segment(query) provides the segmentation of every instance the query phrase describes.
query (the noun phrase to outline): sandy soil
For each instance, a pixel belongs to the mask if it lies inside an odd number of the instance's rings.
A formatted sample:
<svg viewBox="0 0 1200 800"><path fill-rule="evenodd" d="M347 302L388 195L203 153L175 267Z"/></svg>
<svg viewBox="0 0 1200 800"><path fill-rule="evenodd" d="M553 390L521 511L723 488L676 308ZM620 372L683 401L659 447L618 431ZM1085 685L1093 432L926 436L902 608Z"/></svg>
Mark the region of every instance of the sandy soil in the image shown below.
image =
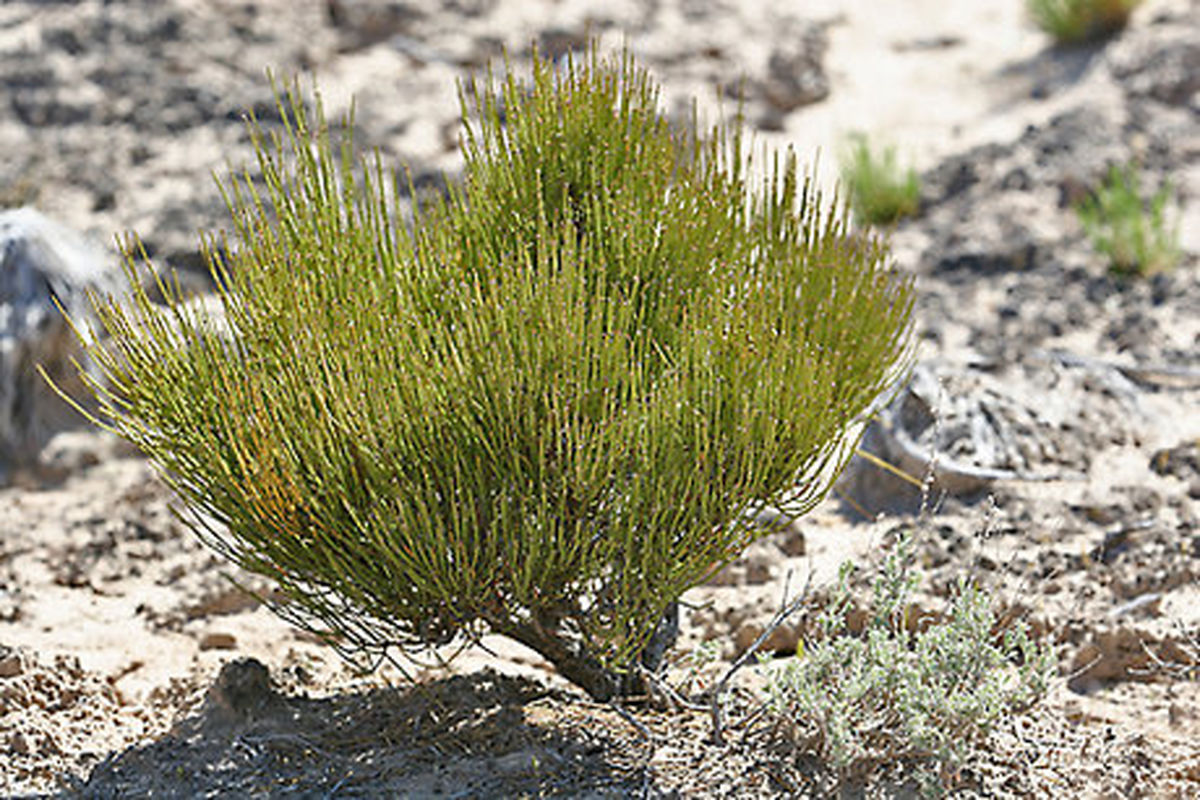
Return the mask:
<svg viewBox="0 0 1200 800"><path fill-rule="evenodd" d="M209 173L249 158L240 111L272 114L263 69L314 73L332 114L355 98L363 145L410 163L421 186L458 169L456 81L507 47L520 61L535 38L544 51L576 47L593 33L609 48L626 42L665 85L665 110L679 114L694 95L708 115L732 105L725 88L744 82L747 114L765 144L794 144L832 186L838 149L853 130L891 141L925 173L924 213L895 232L897 265L919 274L921 360L936 369L942 429L921 439L948 464L1007 470L1018 479L986 481L964 496L934 492L927 514L911 517L914 498L858 463L842 488L858 504L899 513L872 522L836 498L691 593L669 679L685 693L706 687L762 632L785 592L813 575L815 609L843 559L873 565L901 525L918 531L922 609L936 612L955 577L970 570L1007 612L1025 617L1059 651L1060 679L1037 713L998 730L961 784L984 796L1197 796L1200 788L1200 379L1200 103L1144 105L1118 67L1158 35L1200 40L1200 3L1151 0L1138 10L1129 33L1106 47L1062 53L1026 21L1019 0L982 3L820 1L789 8L770 2L584 2L457 0L420 13L421 4L193 1L57 4L19 1L0 6L0 66L11 97L0 113L2 204L29 203L104 243L118 230L137 229L154 253L197 276L196 231L219 229L224 219ZM239 573L200 545L171 512L172 500L146 463L103 434L64 431L42 453L43 475L0 490L0 794L108 796L654 796L721 797L822 795L827 779L743 715L756 671L744 671L729 714L735 728L726 748L710 743L707 716L691 710L629 712L588 702L527 649L495 637L445 665L385 664L370 676L355 672L330 649L281 621L233 583L269 593L264 580ZM1175 183L1185 256L1177 273L1134 285L1112 281L1060 197L1072 180L1094 180L1108 160L1136 157ZM986 409L1008 423L1010 452L983 454L953 432ZM778 84L771 57L823 67L827 96L797 104L811 88ZM763 650L786 658L804 634L813 608L778 629ZM900 763L861 792L910 792L911 777ZM1001 270L1015 241L1030 240L1031 262ZM691 657L708 641L718 657L697 670ZM1100 138L1076 152L1073 123Z"/></svg>

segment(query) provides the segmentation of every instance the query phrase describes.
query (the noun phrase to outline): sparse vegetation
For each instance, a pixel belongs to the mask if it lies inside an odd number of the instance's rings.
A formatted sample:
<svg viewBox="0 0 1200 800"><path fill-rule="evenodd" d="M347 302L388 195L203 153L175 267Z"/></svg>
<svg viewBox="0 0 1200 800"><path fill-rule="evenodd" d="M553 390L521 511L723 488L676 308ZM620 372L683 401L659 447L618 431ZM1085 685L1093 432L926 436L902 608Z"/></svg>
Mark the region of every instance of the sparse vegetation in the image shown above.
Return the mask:
<svg viewBox="0 0 1200 800"><path fill-rule="evenodd" d="M816 636L801 645L795 659L768 673L768 705L799 748L816 755L841 775L863 775L875 767L905 759L924 760L941 773L957 771L975 747L1004 716L1029 707L1044 695L1055 666L1051 649L1033 642L1020 622L1001 634L986 593L968 579L961 580L942 617L934 620L913 619L911 599L918 577L911 565L912 533L904 533L891 550L873 584L873 599L864 631L859 635L848 630L847 613L852 605L847 584L853 565L845 564L835 597L820 615Z"/></svg>
<svg viewBox="0 0 1200 800"><path fill-rule="evenodd" d="M1172 193L1170 185L1165 185L1147 202L1143 197L1139 173L1133 165L1123 167L1113 166L1103 184L1077 206L1078 215L1096 250L1106 257L1113 272L1122 276L1148 275L1172 269L1180 257L1177 228L1168 223L1166 209Z"/></svg>
<svg viewBox="0 0 1200 800"><path fill-rule="evenodd" d="M282 106L286 135L269 139L252 127L261 171L225 182L237 243L228 265L211 258L230 331L226 340L164 280L165 310L135 285L133 301L97 303L107 343L86 342L108 379L94 384L104 423L146 453L195 511L200 536L244 568L274 579L290 601L277 610L356 657L470 641L487 631L505 634L535 649L597 699L637 690L627 679L668 605L764 535L746 512L768 502L798 517L820 501L853 447L855 424L898 375L908 356L911 286L889 270L883 241L850 232L786 156L754 179L736 131L718 126L702 140L671 128L660 114L656 87L628 56L605 61L594 55L563 69L535 60L531 77L465 87L465 183L417 211L411 226L395 203L395 178L377 162L356 167L349 141L332 142L319 108L313 115L293 92Z"/></svg>
<svg viewBox="0 0 1200 800"><path fill-rule="evenodd" d="M1080 44L1109 36L1125 27L1132 12L1143 0L1027 0L1026 6L1029 15L1036 25L1054 38L1057 43L1067 45Z"/></svg>
<svg viewBox="0 0 1200 800"><path fill-rule="evenodd" d="M890 224L906 216L916 215L920 206L920 181L914 168L903 169L898 165L895 147L886 147L878 154L872 147L866 136L855 135L842 157L842 178L849 192L850 199L856 218L862 223L880 225Z"/></svg>

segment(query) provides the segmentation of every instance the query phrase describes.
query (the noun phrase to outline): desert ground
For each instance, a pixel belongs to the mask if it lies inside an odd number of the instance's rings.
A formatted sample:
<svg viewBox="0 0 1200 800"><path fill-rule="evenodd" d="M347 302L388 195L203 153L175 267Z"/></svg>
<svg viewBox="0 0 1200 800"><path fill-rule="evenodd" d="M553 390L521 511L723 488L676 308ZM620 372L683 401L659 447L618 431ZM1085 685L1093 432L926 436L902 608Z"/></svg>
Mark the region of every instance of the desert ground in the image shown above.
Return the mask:
<svg viewBox="0 0 1200 800"><path fill-rule="evenodd" d="M779 662L794 655L843 560L857 562L860 591L900 530L916 535L920 611L937 614L958 576L972 575L1007 618L1021 618L1057 652L1058 674L1042 704L996 729L967 770L945 785L964 797L1198 797L1200 780L1200 1L1146 0L1119 36L1080 48L1059 48L1028 20L1021 0L949 4L932 0L818 0L808 3L702 0L448 0L442 3L290 0L11 0L0 7L0 209L31 206L82 237L109 286L117 263L116 235L136 231L154 261L174 267L191 290L209 291L199 236L228 227L214 175L252 162L244 115L278 124L267 73L317 86L331 118L354 108L359 145L411 170L416 191L435 191L461 168L456 82L507 55L521 69L534 46L552 58L627 46L663 86L663 113L717 116L742 103L757 144L794 147L822 186L834 190L840 150L856 131L890 144L921 173L921 211L892 231L894 265L917 276L917 358L911 381L865 436L863 447L928 479L924 493L857 458L830 499L685 596L681 633L663 680L698 699L763 632L788 591L810 584L813 603L771 632L760 652ZM0 403L6 442L0 494L0 796L161 797L608 797L905 796L914 791L908 764L896 763L837 788L819 766L783 746L752 708L765 665L740 670L730 691L726 743L715 744L703 709L596 705L521 646L492 636L447 663L385 663L364 674L314 637L289 626L241 586L270 597L271 586L205 549L172 509L177 503L143 458L61 406L14 353L13 297L0 292ZM1083 231L1072 206L1116 164L1138 163L1148 190L1167 185L1183 254L1174 271L1136 278L1114 277ZM42 406L16 408L21 386Z"/></svg>

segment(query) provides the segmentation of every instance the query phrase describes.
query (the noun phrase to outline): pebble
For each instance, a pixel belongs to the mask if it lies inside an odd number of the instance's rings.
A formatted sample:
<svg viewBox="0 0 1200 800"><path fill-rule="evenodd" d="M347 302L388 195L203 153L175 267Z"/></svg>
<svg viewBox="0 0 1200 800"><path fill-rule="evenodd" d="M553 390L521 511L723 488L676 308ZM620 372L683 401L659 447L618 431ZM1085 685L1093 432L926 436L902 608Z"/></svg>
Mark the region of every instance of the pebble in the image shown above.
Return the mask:
<svg viewBox="0 0 1200 800"><path fill-rule="evenodd" d="M22 673L23 667L19 655L15 651L7 650L0 648L0 678L10 678L18 676Z"/></svg>
<svg viewBox="0 0 1200 800"><path fill-rule="evenodd" d="M231 634L223 632L213 632L204 635L201 639L199 645L201 650L231 650L236 649L236 637Z"/></svg>
<svg viewBox="0 0 1200 800"><path fill-rule="evenodd" d="M15 732L9 738L9 748L15 753L24 755L28 755L32 753L33 749L29 738L20 732Z"/></svg>

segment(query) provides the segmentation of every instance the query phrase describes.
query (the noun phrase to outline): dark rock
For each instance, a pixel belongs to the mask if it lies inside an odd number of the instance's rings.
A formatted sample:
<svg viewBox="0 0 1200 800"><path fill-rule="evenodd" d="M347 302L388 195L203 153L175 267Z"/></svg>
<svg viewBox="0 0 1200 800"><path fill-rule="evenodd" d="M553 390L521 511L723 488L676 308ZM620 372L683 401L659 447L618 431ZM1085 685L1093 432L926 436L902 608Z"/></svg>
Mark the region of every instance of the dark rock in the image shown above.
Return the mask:
<svg viewBox="0 0 1200 800"><path fill-rule="evenodd" d="M1175 282L1173 276L1168 273L1158 273L1150 277L1151 301L1154 305L1160 306L1166 303L1176 295L1175 288Z"/></svg>
<svg viewBox="0 0 1200 800"><path fill-rule="evenodd" d="M799 35L792 38L788 43L775 48L769 57L766 78L760 86L760 91L772 108L779 111L788 112L805 105L816 103L829 95L830 83L824 68L824 58L829 44L824 25L810 24L804 27Z"/></svg>
<svg viewBox="0 0 1200 800"><path fill-rule="evenodd" d="M930 204L943 203L959 195L984 180L993 162L997 161L1006 151L1001 145L986 145L969 150L960 156L944 161L923 176L922 183L922 201Z"/></svg>
<svg viewBox="0 0 1200 800"><path fill-rule="evenodd" d="M588 46L589 36L586 30L573 30L562 28L551 28L542 31L538 36L537 43L537 50L542 57L557 62L570 54L577 54L585 52Z"/></svg>
<svg viewBox="0 0 1200 800"><path fill-rule="evenodd" d="M1030 269L1035 266L1039 247L1024 230L1014 227L1001 230L995 237L963 235L957 247L950 248L934 263L934 269L939 272L956 271L960 270L983 275ZM1004 243L1003 247L997 246L1000 242Z"/></svg>
<svg viewBox="0 0 1200 800"><path fill-rule="evenodd" d="M1108 57L1108 68L1128 94L1138 97L1149 97L1166 104L1199 108L1197 95L1200 91L1200 38L1196 34L1196 26L1200 24L1200 12L1192 12L1192 19L1165 29L1159 27L1127 37L1114 47Z"/></svg>
<svg viewBox="0 0 1200 800"><path fill-rule="evenodd" d="M798 557L806 554L807 550L806 538L801 528L793 522L783 531L779 534L778 545L781 552L790 557Z"/></svg>
<svg viewBox="0 0 1200 800"><path fill-rule="evenodd" d="M777 109L773 108L768 108L759 116L756 122L757 127L761 130L771 132L779 132L785 130L786 115Z"/></svg>
<svg viewBox="0 0 1200 800"><path fill-rule="evenodd" d="M360 49L386 40L398 34L408 33L412 25L425 16L417 4L390 0L326 0L326 7L329 20L342 34L342 50Z"/></svg>
<svg viewBox="0 0 1200 800"><path fill-rule="evenodd" d="M1172 448L1166 448L1158 450L1153 454L1150 460L1150 468L1159 475L1167 475L1189 480L1200 478L1200 441L1189 441Z"/></svg>
<svg viewBox="0 0 1200 800"><path fill-rule="evenodd" d="M1105 330L1105 336L1115 344L1119 352L1128 352L1144 356L1149 345L1155 338L1158 328L1158 324L1154 317L1142 310L1132 309L1122 314L1108 325Z"/></svg>
<svg viewBox="0 0 1200 800"><path fill-rule="evenodd" d="M418 168L407 175L407 180L399 181L398 188L400 196L407 198L415 198L423 201L449 198L450 182L445 173L438 170L423 168Z"/></svg>
<svg viewBox="0 0 1200 800"><path fill-rule="evenodd" d="M1069 209L1107 174L1111 165L1129 160L1129 147L1124 138L1117 109L1083 106L1055 116L1045 126L1031 129L1014 145L1011 159L1026 166L1035 183L1057 187L1060 208Z"/></svg>
<svg viewBox="0 0 1200 800"><path fill-rule="evenodd" d="M257 714L273 704L277 697L272 688L269 669L255 658L244 658L230 662L223 667L209 690L208 699L211 706L223 716L232 721L253 719Z"/></svg>
<svg viewBox="0 0 1200 800"><path fill-rule="evenodd" d="M1033 183L1026 169L1022 167L1018 166L1003 177L1000 184L1003 189L1009 191L1028 191L1032 188Z"/></svg>

